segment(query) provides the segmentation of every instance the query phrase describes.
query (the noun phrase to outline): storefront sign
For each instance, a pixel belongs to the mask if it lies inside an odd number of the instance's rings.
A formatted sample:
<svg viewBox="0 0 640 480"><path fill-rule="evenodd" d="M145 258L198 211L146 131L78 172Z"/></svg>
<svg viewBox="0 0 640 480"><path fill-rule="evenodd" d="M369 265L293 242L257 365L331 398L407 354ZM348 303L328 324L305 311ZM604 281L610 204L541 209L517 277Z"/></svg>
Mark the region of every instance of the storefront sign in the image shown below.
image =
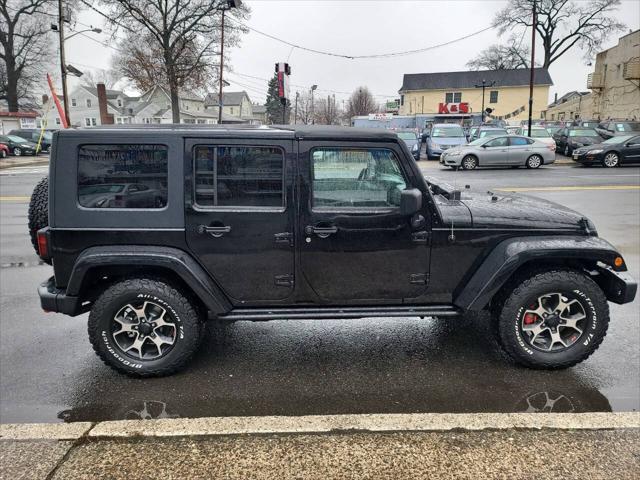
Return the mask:
<svg viewBox="0 0 640 480"><path fill-rule="evenodd" d="M469 105L466 101L461 103L439 103L438 112L439 114L460 113L465 113L463 114L469 113L470 110Z"/></svg>
<svg viewBox="0 0 640 480"><path fill-rule="evenodd" d="M373 113L368 116L369 120L385 121L389 121L393 118L393 114L389 113Z"/></svg>

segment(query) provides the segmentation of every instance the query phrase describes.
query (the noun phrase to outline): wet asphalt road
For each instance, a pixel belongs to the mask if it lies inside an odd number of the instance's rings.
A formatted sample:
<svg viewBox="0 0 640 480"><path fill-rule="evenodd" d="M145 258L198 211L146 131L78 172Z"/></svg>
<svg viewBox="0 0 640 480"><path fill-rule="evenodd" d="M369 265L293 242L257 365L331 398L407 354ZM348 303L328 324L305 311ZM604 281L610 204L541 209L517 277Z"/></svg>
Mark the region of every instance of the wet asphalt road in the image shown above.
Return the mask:
<svg viewBox="0 0 640 480"><path fill-rule="evenodd" d="M86 315L74 318L41 312L35 286L52 273L50 267L38 264L26 234L26 202L8 198L26 196L45 172L43 167L0 171L0 422L94 421L107 419L247 415L288 415L358 413L547 411L564 412L640 410L640 324L639 301L624 306L612 305L612 321L606 341L588 361L566 371L550 372L526 370L511 364L500 355L487 317L443 321L412 318L254 323L244 322L226 326L210 325L205 345L185 372L163 379L135 380L110 371L94 354L86 336ZM636 279L640 274L640 190L625 187L640 185L640 168L629 167L612 170L556 166L534 170L486 170L459 172L441 169L433 162L420 162L426 173L462 187L467 184L480 191L496 188L565 186L573 189L527 192L580 210L594 220L601 235L621 249ZM581 189L581 187L614 187L607 189Z"/></svg>

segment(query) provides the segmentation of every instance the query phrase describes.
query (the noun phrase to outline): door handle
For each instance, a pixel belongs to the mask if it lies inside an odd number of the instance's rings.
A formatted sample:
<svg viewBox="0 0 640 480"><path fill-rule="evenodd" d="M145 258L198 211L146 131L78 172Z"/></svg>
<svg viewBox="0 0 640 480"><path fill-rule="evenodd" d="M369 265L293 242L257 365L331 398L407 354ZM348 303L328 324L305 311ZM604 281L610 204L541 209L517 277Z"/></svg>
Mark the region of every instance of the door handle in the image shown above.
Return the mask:
<svg viewBox="0 0 640 480"><path fill-rule="evenodd" d="M226 234L231 232L231 226L211 226L199 225L198 228L198 233L203 234L207 233L211 235L211 236L215 238L219 238Z"/></svg>
<svg viewBox="0 0 640 480"><path fill-rule="evenodd" d="M305 232L307 235L314 234L321 238L326 238L333 234L337 233L338 229L336 226L323 227L311 226L305 226Z"/></svg>

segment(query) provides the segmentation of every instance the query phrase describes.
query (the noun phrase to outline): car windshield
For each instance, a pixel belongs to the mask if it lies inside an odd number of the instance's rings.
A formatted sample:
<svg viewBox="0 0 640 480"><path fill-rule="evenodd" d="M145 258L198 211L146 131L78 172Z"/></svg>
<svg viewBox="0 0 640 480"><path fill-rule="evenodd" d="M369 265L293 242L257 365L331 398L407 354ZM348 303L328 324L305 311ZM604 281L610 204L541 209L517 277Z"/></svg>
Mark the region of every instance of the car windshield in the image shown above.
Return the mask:
<svg viewBox="0 0 640 480"><path fill-rule="evenodd" d="M405 140L415 140L417 139L416 134L409 132L398 132L397 134L400 139Z"/></svg>
<svg viewBox="0 0 640 480"><path fill-rule="evenodd" d="M573 129L569 130L569 137L595 137L599 136L597 132L595 130L591 129Z"/></svg>
<svg viewBox="0 0 640 480"><path fill-rule="evenodd" d="M546 138L550 136L549 132L545 129L532 129L530 137L533 138Z"/></svg>
<svg viewBox="0 0 640 480"><path fill-rule="evenodd" d="M627 122L623 123L616 123L615 126L615 130L618 132L623 132L640 131L640 122Z"/></svg>
<svg viewBox="0 0 640 480"><path fill-rule="evenodd" d="M101 185L92 185L84 186L79 188L79 195L89 195L111 193L118 193L124 191L124 185L120 184L103 184Z"/></svg>
<svg viewBox="0 0 640 480"><path fill-rule="evenodd" d="M51 141L52 139L52 132L45 131L43 135L43 139L48 140L46 141Z"/></svg>
<svg viewBox="0 0 640 480"><path fill-rule="evenodd" d="M479 134L480 138L486 137L489 136L495 136L505 134L507 133L506 130L500 129L493 129L491 130L481 130Z"/></svg>
<svg viewBox="0 0 640 480"><path fill-rule="evenodd" d="M20 137L14 135L10 135L6 137L11 141L17 143L26 143L28 142L24 139Z"/></svg>
<svg viewBox="0 0 640 480"><path fill-rule="evenodd" d="M465 137L464 130L460 127L454 126L452 127L440 127L434 128L432 133L432 137L436 138L453 137Z"/></svg>
<svg viewBox="0 0 640 480"><path fill-rule="evenodd" d="M634 137L636 135L624 135L620 136L615 136L601 143L606 144L612 144L623 143Z"/></svg>

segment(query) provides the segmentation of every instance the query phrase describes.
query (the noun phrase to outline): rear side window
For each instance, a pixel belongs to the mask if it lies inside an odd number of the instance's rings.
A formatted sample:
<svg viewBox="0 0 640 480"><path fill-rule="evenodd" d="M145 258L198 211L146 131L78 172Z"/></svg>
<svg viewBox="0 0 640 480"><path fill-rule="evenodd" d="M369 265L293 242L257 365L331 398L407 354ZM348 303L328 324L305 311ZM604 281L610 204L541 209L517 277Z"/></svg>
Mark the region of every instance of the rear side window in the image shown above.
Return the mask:
<svg viewBox="0 0 640 480"><path fill-rule="evenodd" d="M195 180L195 202L199 207L270 208L284 206L284 151L278 147L254 146L213 146L199 145L193 149Z"/></svg>
<svg viewBox="0 0 640 480"><path fill-rule="evenodd" d="M400 206L401 191L407 187L396 155L389 149L354 149L332 148L316 148L312 152L313 209L375 208L395 208Z"/></svg>
<svg viewBox="0 0 640 480"><path fill-rule="evenodd" d="M510 144L513 146L520 146L527 145L533 143L533 141L531 141L525 138L519 137L513 137L511 138L510 139Z"/></svg>
<svg viewBox="0 0 640 480"><path fill-rule="evenodd" d="M132 209L138 208L147 209L160 209L167 206L168 148L163 145L122 144L124 145L84 145L79 148L78 157L78 202L83 207L101 209L117 208Z"/></svg>

